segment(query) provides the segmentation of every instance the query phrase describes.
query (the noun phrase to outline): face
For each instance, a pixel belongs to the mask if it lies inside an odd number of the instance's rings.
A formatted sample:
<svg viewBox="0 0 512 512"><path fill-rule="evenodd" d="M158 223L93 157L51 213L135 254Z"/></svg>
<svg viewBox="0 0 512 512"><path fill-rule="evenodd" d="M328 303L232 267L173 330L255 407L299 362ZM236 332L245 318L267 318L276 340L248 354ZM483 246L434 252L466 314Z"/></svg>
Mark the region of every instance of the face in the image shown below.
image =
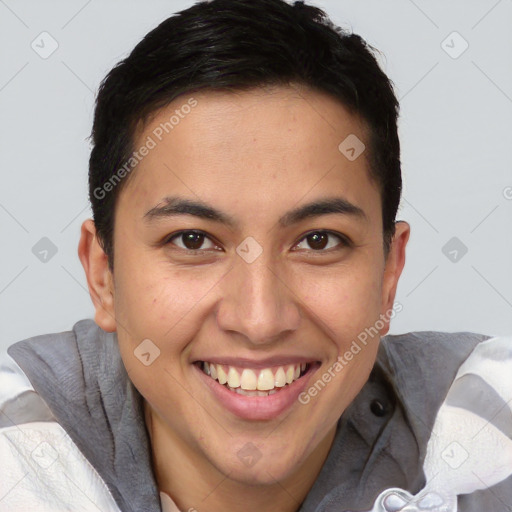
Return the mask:
<svg viewBox="0 0 512 512"><path fill-rule="evenodd" d="M357 159L337 147L350 135L366 141L365 126L333 98L304 89L284 87L233 93L208 92L181 97L155 115L138 134L135 148L148 147L119 197L115 213L114 242L114 278L101 266L106 284L95 301L98 306L96 320L105 330L116 330L123 360L131 379L146 400L151 414L162 426L169 441L179 443L191 456L244 483L265 483L286 478L312 455L321 442L333 434L338 418L365 383L375 359L380 335L387 332L397 281L402 268L409 227L399 224L389 256L384 255L380 193L368 173L365 151ZM345 356L362 331L377 324L379 334L369 338L350 359Z"/></svg>

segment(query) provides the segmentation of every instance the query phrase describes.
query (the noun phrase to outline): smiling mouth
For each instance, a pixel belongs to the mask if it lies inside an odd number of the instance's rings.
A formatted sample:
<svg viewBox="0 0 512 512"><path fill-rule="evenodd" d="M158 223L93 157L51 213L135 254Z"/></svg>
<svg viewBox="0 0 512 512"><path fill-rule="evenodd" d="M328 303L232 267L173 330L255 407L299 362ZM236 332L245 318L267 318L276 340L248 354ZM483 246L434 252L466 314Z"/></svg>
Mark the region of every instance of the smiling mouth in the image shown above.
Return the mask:
<svg viewBox="0 0 512 512"><path fill-rule="evenodd" d="M194 363L208 376L231 391L246 396L268 396L277 393L286 388L304 376L317 362L291 364L261 369L239 368L227 365L210 363L203 361L199 361Z"/></svg>

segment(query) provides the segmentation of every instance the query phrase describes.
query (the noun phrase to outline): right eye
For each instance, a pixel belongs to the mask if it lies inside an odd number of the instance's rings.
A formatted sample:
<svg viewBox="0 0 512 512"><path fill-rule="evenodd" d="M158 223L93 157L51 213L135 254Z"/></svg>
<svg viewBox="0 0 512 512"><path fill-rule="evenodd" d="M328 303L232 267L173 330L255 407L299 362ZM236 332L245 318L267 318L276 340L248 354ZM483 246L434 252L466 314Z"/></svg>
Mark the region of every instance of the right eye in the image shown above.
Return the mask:
<svg viewBox="0 0 512 512"><path fill-rule="evenodd" d="M165 244L171 244L171 243L188 252L197 253L213 249L217 247L209 237L204 232L197 230L186 230L174 234L166 240ZM201 247L204 243L206 239L210 242L211 246L201 249ZM181 242L181 246L179 243L175 243L174 240Z"/></svg>

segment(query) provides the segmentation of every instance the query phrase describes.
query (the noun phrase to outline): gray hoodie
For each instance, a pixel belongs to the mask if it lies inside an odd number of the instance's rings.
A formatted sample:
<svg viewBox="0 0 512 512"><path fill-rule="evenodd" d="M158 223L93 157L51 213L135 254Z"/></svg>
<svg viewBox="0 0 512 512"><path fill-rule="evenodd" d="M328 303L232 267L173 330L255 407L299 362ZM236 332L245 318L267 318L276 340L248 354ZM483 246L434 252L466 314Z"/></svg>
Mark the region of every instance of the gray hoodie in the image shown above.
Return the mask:
<svg viewBox="0 0 512 512"><path fill-rule="evenodd" d="M512 413L503 393L511 392L512 382L497 390L485 380L489 361L500 365L501 381L512 377L512 338L495 338L469 333L417 332L382 338L374 368L368 381L338 422L336 437L318 478L300 507L299 512L370 511L501 512L512 511L512 463L506 442L512 438ZM91 319L76 322L72 331L38 336L13 344L8 350L48 409L103 480L120 510L124 512L157 512L162 509L152 468L150 446L143 413L143 399L128 378L119 353L116 334L103 332ZM484 419L492 433L489 449L496 450L496 439L505 444L499 451L505 458L497 475L495 467L489 467L484 476L471 477L489 461L479 461L469 441L458 443L465 433L450 432L454 425L466 425L466 417ZM2 406L11 419L21 415L11 401ZM463 460L463 452L468 452L467 475L463 474L464 462L455 468L453 459ZM455 414L466 414L462 419L453 420ZM465 361L469 370L460 373ZM436 432L435 421L444 429ZM486 486L478 485L478 480L485 480Z"/></svg>

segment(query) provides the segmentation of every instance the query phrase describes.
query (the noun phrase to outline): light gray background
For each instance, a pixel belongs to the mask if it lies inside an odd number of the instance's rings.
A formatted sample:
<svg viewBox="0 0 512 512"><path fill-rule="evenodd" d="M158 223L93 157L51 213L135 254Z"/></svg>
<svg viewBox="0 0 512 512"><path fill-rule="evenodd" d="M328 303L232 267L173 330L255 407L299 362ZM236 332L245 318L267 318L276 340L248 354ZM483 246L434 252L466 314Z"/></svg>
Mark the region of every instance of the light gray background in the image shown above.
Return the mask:
<svg viewBox="0 0 512 512"><path fill-rule="evenodd" d="M420 330L471 331L497 335L512 333L512 10L512 1L380 0L318 0L313 3L325 9L337 24L355 31L383 53L382 66L394 82L402 105L400 126L405 193L399 217L412 225L407 264L396 296L404 310L393 320L392 333ZM1 239L0 292L0 348L31 335L70 329L75 321L94 315L77 251L80 223L90 215L87 199L87 167L94 96L101 79L118 60L125 56L146 32L177 10L193 5L191 1L134 1L76 0L48 1L0 0L0 146L1 151L0 226ZM47 236L59 251L44 264L32 252L33 245ZM49 36L38 36L45 30L58 42L58 49L45 60L31 48L31 43L50 48ZM458 250L456 263L443 254L443 247L454 236L469 249L463 257L459 247L448 247L445 252ZM470 47L460 56L466 40Z"/></svg>

